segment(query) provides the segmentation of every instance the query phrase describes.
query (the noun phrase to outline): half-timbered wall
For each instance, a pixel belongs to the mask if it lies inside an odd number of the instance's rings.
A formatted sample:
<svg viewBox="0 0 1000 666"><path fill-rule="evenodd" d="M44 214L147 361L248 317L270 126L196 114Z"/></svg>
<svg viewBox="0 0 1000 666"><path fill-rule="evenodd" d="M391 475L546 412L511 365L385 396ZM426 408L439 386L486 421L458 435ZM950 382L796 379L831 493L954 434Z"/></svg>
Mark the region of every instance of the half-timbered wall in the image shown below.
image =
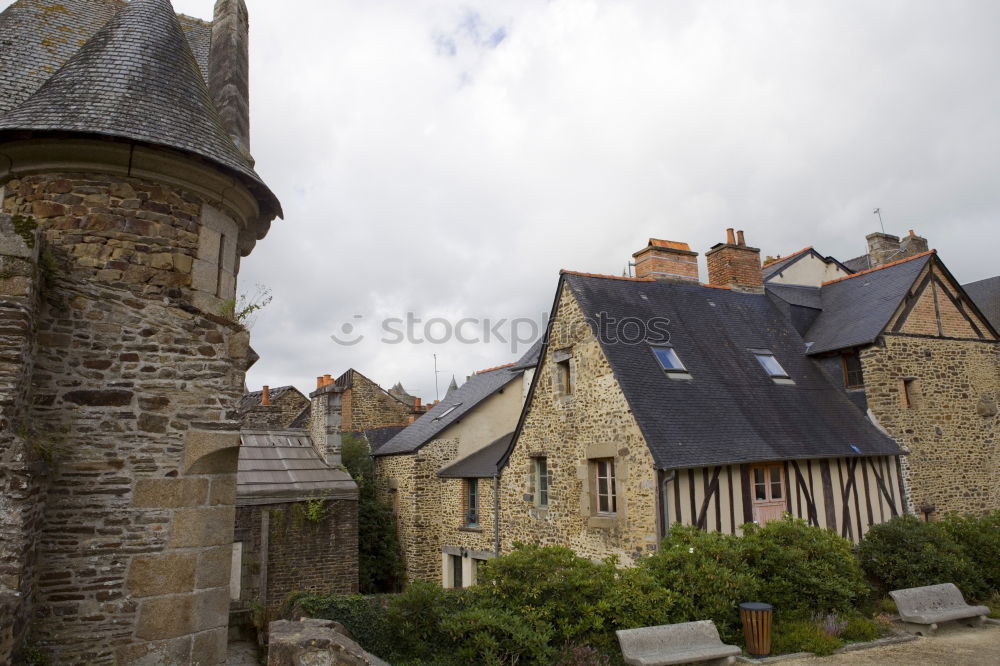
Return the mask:
<svg viewBox="0 0 1000 666"><path fill-rule="evenodd" d="M857 542L871 525L885 522L903 511L904 501L897 457L854 457L847 458L795 461L782 461L784 493L787 512L816 526L831 529L845 537ZM703 529L741 535L741 525L754 521L751 464L675 470L673 480L667 484L667 507L671 522L697 526Z"/></svg>

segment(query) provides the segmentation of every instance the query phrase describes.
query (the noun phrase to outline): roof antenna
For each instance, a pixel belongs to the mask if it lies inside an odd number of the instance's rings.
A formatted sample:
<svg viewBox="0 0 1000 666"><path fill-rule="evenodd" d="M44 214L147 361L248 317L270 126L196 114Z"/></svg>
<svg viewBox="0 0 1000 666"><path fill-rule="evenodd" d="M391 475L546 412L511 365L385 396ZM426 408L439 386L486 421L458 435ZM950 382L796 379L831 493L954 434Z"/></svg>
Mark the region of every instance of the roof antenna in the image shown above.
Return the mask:
<svg viewBox="0 0 1000 666"><path fill-rule="evenodd" d="M435 397L436 401L439 400L438 375L439 373L437 365L437 354L433 354L434 362L435 387Z"/></svg>
<svg viewBox="0 0 1000 666"><path fill-rule="evenodd" d="M880 208L876 207L872 213L878 215L880 223L880 226L884 235L885 231L884 226L881 216L880 212Z"/></svg>

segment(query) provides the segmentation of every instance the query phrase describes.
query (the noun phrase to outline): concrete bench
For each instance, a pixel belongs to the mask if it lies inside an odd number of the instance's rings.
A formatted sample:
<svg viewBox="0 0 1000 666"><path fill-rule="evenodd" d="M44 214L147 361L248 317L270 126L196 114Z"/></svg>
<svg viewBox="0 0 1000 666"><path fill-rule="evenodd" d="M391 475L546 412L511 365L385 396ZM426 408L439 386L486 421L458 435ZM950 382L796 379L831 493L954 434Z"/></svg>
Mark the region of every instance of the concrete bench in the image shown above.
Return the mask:
<svg viewBox="0 0 1000 666"><path fill-rule="evenodd" d="M977 618L973 624L983 625L991 610L984 606L971 606L967 604L959 589L952 583L890 591L890 595L895 602L901 619L911 633L921 634L925 632L929 635L936 631L940 623L950 621Z"/></svg>
<svg viewBox="0 0 1000 666"><path fill-rule="evenodd" d="M722 644L717 628L711 620L647 627L616 631L625 662L632 666L662 666L695 662L704 662L713 661L719 664L732 664L741 652L739 647Z"/></svg>

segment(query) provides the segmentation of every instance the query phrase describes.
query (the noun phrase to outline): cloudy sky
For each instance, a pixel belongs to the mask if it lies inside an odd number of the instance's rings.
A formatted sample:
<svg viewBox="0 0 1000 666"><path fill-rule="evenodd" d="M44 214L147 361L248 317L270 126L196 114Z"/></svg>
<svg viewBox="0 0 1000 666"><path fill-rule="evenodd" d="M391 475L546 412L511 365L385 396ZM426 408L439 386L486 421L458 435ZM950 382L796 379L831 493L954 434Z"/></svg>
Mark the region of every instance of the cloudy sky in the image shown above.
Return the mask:
<svg viewBox="0 0 1000 666"><path fill-rule="evenodd" d="M685 241L702 253L736 226L766 255L787 254L808 245L843 259L865 251L864 235L879 228L873 209L880 206L887 233L922 233L963 283L997 274L1000 210L1000 3L955 1L591 1L247 0L251 19L252 146L258 170L283 202L285 215L242 265L240 290L252 293L259 282L274 295L253 326L254 346L262 358L247 376L249 386L293 384L308 392L318 375L354 367L387 387L399 380L413 393L433 400L436 353L442 392L451 378L512 360L526 348L503 341L389 344L381 321L413 315L418 338L445 336L441 322L424 331L427 319L487 318L505 340L511 328L496 322L519 317L518 336L528 338L551 304L559 268L617 274L649 237ZM210 19L211 0L173 0L178 12ZM482 339L482 326L467 321L462 330L465 339Z"/></svg>

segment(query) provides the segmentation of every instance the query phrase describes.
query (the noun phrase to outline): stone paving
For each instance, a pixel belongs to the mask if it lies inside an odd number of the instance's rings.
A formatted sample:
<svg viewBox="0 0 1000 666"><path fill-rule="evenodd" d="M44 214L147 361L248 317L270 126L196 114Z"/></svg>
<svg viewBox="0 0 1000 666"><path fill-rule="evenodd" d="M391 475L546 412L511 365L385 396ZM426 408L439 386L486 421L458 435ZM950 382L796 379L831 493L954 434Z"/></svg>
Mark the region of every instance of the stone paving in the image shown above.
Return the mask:
<svg viewBox="0 0 1000 666"><path fill-rule="evenodd" d="M229 642L226 666L259 666L264 663L256 644L248 641Z"/></svg>

